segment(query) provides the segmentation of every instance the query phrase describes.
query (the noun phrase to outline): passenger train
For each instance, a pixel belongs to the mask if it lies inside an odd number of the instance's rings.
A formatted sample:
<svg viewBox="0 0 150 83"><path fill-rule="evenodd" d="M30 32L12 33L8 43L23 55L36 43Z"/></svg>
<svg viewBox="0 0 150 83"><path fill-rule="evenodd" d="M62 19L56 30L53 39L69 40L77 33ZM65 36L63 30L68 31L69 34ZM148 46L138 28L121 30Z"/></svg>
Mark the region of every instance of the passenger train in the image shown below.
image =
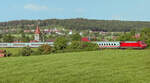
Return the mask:
<svg viewBox="0 0 150 83"><path fill-rule="evenodd" d="M113 41L114 42L106 41L107 42L101 41L100 42L99 41L95 42L91 42L94 43L98 44L99 48L142 48L140 49L148 47L147 46L147 44L143 43L145 42L139 41L115 41L117 42ZM30 43L0 43L0 48L11 48L12 46L12 48L27 47L28 46L29 47L36 48L44 44L49 44L47 45L53 46L54 43L52 42L34 42Z"/></svg>
<svg viewBox="0 0 150 83"><path fill-rule="evenodd" d="M141 48L142 49L147 47L147 44L142 41L120 41L116 42L96 42L100 48Z"/></svg>

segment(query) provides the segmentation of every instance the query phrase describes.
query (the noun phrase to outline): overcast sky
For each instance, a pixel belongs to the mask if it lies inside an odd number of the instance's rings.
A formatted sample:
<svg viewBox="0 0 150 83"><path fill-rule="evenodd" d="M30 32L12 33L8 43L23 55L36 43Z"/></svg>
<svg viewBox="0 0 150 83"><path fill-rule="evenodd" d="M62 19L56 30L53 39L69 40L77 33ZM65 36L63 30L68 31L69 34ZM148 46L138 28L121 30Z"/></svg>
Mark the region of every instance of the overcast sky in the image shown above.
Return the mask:
<svg viewBox="0 0 150 83"><path fill-rule="evenodd" d="M150 0L1 0L0 3L0 11L1 9L0 16L0 21L20 20L23 19L50 19L55 18L62 19L75 18L79 17L92 19L109 20L119 20L144 21L150 21Z"/></svg>

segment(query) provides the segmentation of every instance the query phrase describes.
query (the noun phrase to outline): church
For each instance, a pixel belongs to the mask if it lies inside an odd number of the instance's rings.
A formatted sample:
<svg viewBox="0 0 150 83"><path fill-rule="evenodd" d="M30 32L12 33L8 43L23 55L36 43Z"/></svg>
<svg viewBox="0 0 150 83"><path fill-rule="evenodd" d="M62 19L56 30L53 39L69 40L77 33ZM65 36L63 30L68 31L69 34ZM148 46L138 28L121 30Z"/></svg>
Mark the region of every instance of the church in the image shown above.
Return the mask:
<svg viewBox="0 0 150 83"><path fill-rule="evenodd" d="M34 37L34 41L39 42L41 41L41 37L40 36L41 34L39 26L37 26L35 32Z"/></svg>

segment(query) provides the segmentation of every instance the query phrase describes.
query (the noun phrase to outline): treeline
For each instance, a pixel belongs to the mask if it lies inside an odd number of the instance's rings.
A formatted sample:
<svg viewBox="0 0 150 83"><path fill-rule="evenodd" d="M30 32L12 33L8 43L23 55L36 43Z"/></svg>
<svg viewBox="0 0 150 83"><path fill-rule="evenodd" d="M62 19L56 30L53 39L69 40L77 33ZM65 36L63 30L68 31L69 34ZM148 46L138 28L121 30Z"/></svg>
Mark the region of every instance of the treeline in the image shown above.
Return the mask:
<svg viewBox="0 0 150 83"><path fill-rule="evenodd" d="M67 29L85 30L89 30L100 31L104 31L109 32L107 31L118 32L127 32L131 30L136 30L138 31L142 29L140 28L150 27L150 22L138 21L127 21L111 20L95 20L79 18L75 18L77 19L55 19L39 20L22 20L18 21L20 20L6 22L2 22L0 23L0 27L1 29L8 28L21 28L23 29L28 28L32 28L36 26L37 24L41 27L52 26L61 26Z"/></svg>

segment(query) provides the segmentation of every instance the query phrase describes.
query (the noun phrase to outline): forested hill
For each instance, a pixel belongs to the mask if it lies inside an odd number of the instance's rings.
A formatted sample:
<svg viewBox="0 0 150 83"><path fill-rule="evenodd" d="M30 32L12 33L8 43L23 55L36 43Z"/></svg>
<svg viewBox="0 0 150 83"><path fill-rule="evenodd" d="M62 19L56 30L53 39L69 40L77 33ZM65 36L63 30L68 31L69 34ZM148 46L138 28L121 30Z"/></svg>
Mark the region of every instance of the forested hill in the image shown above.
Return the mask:
<svg viewBox="0 0 150 83"><path fill-rule="evenodd" d="M89 30L105 31L129 31L135 29L135 30L139 30L143 28L147 28L150 27L150 22L138 21L127 21L111 20L94 20L79 18L75 18L77 19L55 19L39 20L20 20L16 21L2 22L1 21L0 26L1 30L3 28L22 28L24 29L30 27L32 28L34 26L38 24L36 23L41 23L38 25L42 27L47 26L61 26L68 29L84 30L91 29Z"/></svg>

